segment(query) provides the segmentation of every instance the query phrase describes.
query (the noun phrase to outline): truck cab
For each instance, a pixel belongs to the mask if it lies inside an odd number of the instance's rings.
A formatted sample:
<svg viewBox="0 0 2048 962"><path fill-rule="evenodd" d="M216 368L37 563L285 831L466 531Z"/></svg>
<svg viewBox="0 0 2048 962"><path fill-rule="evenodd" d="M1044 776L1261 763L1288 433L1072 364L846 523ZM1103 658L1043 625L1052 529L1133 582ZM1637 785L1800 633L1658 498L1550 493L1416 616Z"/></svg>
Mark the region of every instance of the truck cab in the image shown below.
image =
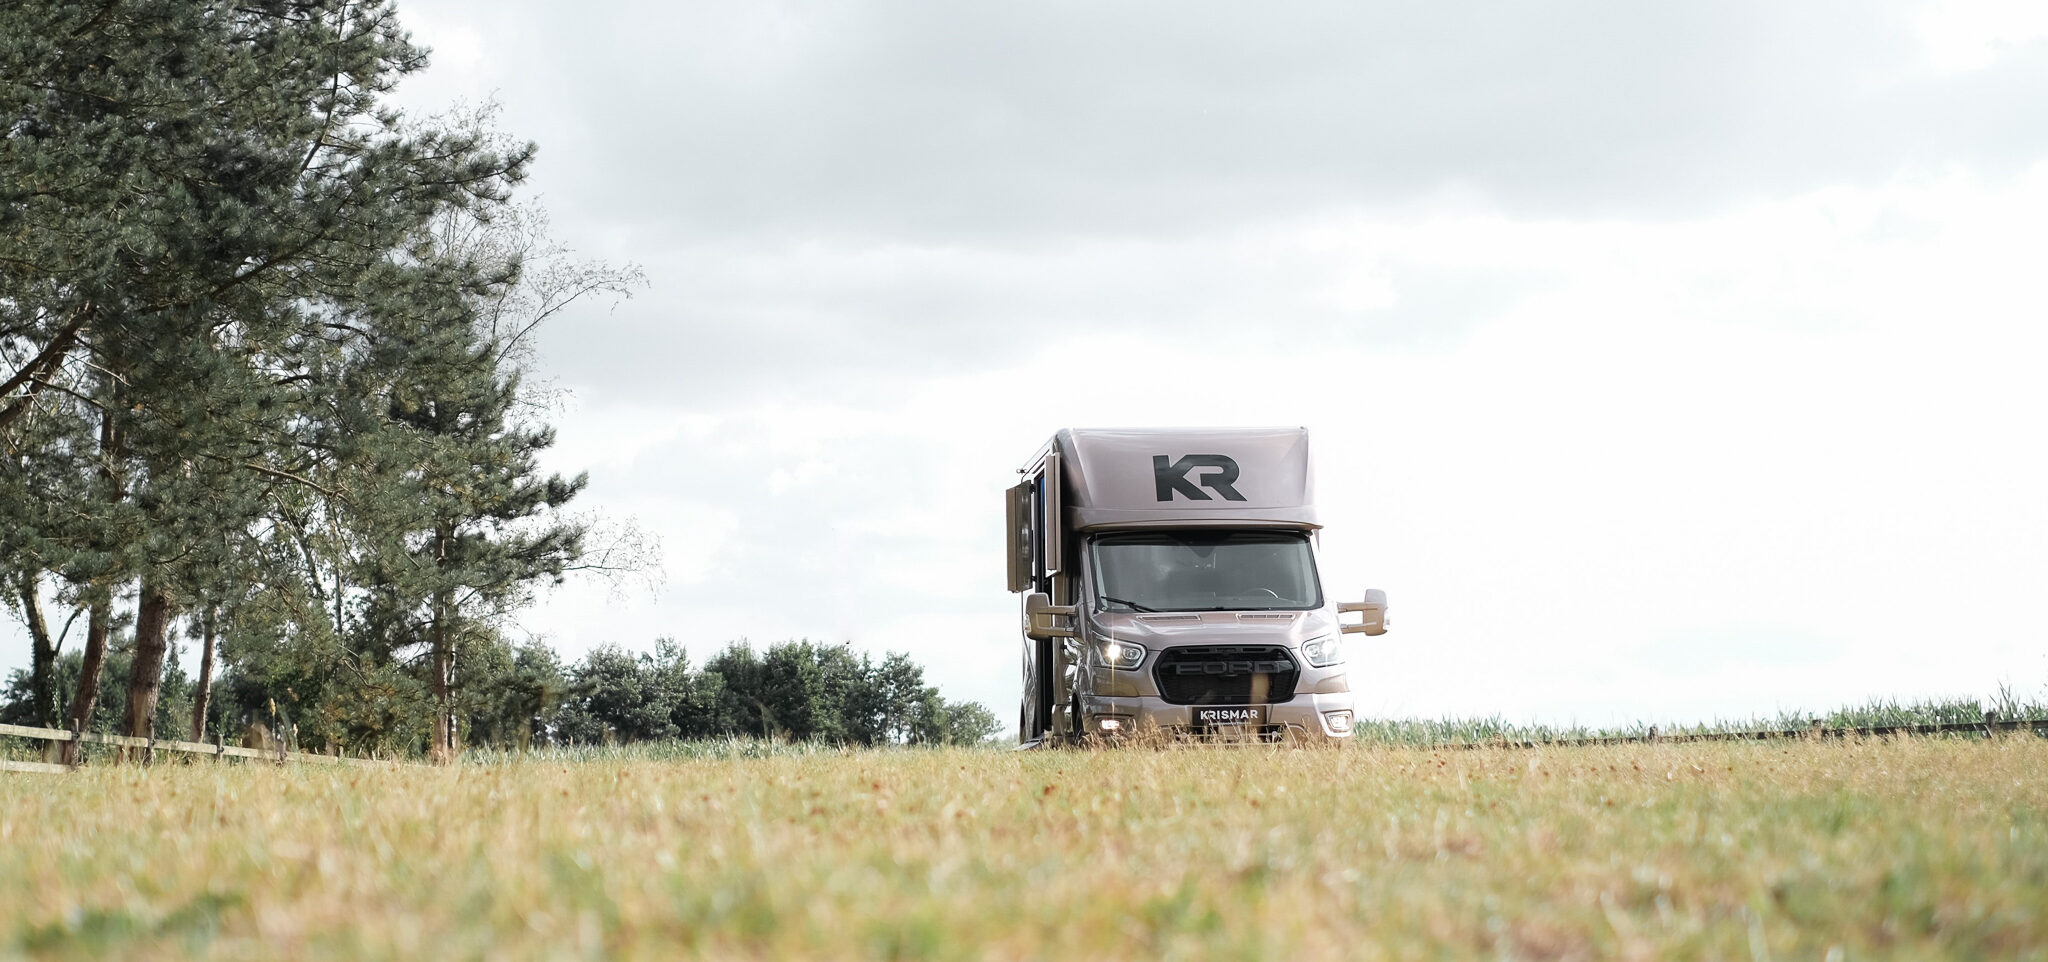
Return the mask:
<svg viewBox="0 0 2048 962"><path fill-rule="evenodd" d="M1298 428L1248 429L1061 430L1028 461L1006 499L1009 588L1021 596L1023 644L1019 739L1026 745L1122 738L1147 731L1175 735L1323 739L1348 738L1355 720L1347 635L1385 632L1385 595L1373 589L1358 603L1337 603L1322 587L1307 432Z"/></svg>

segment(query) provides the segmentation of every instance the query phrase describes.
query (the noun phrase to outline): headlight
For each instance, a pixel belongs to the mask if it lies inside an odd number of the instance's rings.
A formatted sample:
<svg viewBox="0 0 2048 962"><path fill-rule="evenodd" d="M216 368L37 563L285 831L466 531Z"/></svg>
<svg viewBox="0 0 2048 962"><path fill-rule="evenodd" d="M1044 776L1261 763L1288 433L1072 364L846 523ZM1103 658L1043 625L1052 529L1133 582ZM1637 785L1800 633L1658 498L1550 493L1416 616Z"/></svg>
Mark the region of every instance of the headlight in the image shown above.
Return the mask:
<svg viewBox="0 0 2048 962"><path fill-rule="evenodd" d="M1113 668L1124 669L1135 669L1143 662L1147 650L1142 646L1123 641L1112 640L1101 643L1098 651L1104 663Z"/></svg>
<svg viewBox="0 0 2048 962"><path fill-rule="evenodd" d="M1303 654L1311 665L1317 667L1329 667L1343 662L1343 654L1341 644L1341 634L1330 634L1308 640L1302 644Z"/></svg>

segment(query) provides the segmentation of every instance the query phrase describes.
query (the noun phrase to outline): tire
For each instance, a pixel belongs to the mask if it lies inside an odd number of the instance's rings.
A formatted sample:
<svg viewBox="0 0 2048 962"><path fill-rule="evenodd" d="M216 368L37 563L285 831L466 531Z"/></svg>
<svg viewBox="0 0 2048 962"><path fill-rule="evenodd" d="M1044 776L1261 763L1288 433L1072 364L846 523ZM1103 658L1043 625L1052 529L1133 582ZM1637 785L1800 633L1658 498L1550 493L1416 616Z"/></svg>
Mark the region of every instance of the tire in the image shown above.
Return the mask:
<svg viewBox="0 0 2048 962"><path fill-rule="evenodd" d="M1036 642L1036 705L1038 717L1038 730L1042 737L1051 733L1053 718L1054 664L1052 644L1050 638Z"/></svg>
<svg viewBox="0 0 2048 962"><path fill-rule="evenodd" d="M1077 746L1087 744L1091 734L1086 727L1079 694L1077 690L1071 695L1068 707L1071 723L1071 742Z"/></svg>

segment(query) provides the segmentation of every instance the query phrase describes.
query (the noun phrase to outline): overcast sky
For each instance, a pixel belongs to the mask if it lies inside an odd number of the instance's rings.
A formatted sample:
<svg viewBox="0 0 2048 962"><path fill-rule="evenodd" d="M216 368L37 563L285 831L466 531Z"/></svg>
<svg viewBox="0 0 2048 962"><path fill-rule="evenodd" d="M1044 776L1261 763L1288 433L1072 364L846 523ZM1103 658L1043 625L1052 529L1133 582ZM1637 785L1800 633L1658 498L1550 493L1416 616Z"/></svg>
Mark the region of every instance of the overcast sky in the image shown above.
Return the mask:
<svg viewBox="0 0 2048 962"><path fill-rule="evenodd" d="M401 0L401 18L436 54L398 98L418 113L495 97L505 128L542 146L531 188L580 255L645 267L649 286L614 309L594 304L556 320L540 344L541 370L570 394L551 466L591 474L587 506L639 522L664 540L667 581L653 597L572 584L524 619L571 657L603 641L643 650L672 635L700 660L730 640L803 637L913 653L948 697L981 700L1013 720L1017 696L1016 600L1003 589L999 496L1025 458L1060 426L1308 425L1317 453L1327 588L1343 599L1388 590L1392 632L1353 642L1353 684L1366 714L1592 722L1682 721L1997 689L2048 697L2048 637L2037 614L2048 577L2047 328L2048 8L2033 2L1361 3L729 3Z"/></svg>

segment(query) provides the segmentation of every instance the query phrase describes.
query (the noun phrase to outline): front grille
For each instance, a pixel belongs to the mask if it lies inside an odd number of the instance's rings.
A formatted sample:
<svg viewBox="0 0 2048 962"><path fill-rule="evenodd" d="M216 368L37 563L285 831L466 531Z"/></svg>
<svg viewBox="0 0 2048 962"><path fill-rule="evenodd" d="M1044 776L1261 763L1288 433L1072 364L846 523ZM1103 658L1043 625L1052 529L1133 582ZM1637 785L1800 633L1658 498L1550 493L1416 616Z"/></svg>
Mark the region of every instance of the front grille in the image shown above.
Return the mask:
<svg viewBox="0 0 2048 962"><path fill-rule="evenodd" d="M1285 647L1265 645L1251 646L1177 646L1161 650L1152 672L1164 701L1179 705L1239 705L1283 703L1292 700L1299 675L1299 667Z"/></svg>

